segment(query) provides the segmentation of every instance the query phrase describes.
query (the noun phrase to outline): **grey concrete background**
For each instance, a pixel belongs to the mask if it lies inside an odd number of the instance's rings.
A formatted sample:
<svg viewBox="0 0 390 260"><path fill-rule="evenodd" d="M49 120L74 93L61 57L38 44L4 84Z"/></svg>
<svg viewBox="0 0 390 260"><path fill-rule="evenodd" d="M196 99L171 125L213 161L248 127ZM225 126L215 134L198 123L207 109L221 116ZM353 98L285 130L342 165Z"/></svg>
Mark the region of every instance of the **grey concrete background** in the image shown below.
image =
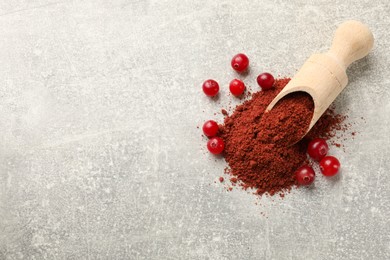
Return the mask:
<svg viewBox="0 0 390 260"><path fill-rule="evenodd" d="M2 0L0 4L0 259L390 259L390 187L390 136L390 32L390 8L388 0L372 1L251 1L184 1L130 0L100 1ZM340 177L330 180L319 176L314 188L294 190L284 198L259 198L240 190L226 191L226 185L213 182L224 173L225 161L211 157L205 150L205 141L196 127L211 118L221 120L220 108L239 102L228 95L227 84L236 74L229 68L230 57L239 52L245 52L251 59L251 72L244 79L251 89L256 90L255 76L262 71L291 76L312 52L326 50L337 25L350 18L362 20L371 27L376 40L375 49L368 57L349 68L350 84L335 103L339 112L346 113L358 134L353 141L349 133L345 133L345 152L332 146L331 153L339 157L343 168ZM200 84L209 77L220 81L222 91L218 101L211 101L202 94Z"/></svg>

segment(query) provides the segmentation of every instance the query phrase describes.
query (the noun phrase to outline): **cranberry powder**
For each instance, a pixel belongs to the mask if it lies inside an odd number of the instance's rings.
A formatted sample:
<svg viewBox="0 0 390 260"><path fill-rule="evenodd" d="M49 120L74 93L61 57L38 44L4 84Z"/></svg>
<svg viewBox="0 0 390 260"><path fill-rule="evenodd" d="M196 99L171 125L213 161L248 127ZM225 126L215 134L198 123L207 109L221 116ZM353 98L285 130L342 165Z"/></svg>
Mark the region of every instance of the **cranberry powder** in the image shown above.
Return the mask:
<svg viewBox="0 0 390 260"><path fill-rule="evenodd" d="M279 101L271 111L264 113L266 108L269 104L290 80L288 77L283 79L276 79L273 88L253 94L251 99L236 107L234 113L225 117L224 124L220 126L220 137L225 141L225 149L223 155L229 166L227 170L235 179L237 183L245 189L252 188L260 195L266 193L272 195L276 193L290 190L294 185L298 185L294 172L301 166L307 162L307 145L310 139L317 137L331 137L334 130L340 128L340 124L344 118L328 109L306 136L300 140L307 130L313 114L314 105L311 97L304 93L297 93L291 94Z"/></svg>

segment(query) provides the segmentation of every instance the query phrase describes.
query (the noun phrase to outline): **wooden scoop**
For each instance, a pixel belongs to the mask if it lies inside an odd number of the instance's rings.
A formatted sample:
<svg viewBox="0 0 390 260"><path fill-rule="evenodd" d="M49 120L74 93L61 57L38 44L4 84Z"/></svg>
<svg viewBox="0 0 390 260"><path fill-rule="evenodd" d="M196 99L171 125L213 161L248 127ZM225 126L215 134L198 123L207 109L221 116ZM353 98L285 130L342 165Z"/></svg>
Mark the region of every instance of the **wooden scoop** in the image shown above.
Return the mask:
<svg viewBox="0 0 390 260"><path fill-rule="evenodd" d="M306 133L310 130L321 116L340 93L344 89L348 82L348 78L346 72L346 68L353 62L366 56L373 47L373 36L369 28L360 22L351 20L343 23L338 28L335 33L331 47L328 52L319 54L313 54L304 64L298 72L284 88L267 107L266 112L272 109L278 101L287 95L293 92L302 91L307 93L313 98L314 104L314 114Z"/></svg>

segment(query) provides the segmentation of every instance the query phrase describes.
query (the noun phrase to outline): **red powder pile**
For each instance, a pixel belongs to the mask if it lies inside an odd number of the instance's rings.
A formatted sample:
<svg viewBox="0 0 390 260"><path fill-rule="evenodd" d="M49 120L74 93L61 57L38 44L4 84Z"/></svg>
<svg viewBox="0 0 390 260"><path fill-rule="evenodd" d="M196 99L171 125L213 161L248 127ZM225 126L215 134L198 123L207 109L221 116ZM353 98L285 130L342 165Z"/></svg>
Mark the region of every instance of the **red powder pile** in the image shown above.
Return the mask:
<svg viewBox="0 0 390 260"><path fill-rule="evenodd" d="M291 79L277 79L273 89L254 93L251 99L236 107L233 114L225 118L224 124L220 126L220 135L225 142L225 149L224 156L230 168L229 172L244 189L253 188L260 194L268 193L271 195L288 190L297 183L294 174L295 170L307 161L306 151L308 139L315 137L330 137L334 129L338 127L344 118L334 114L330 109L325 113L304 139L293 145L289 145L302 137L307 130L313 114L314 105L311 97L303 93L296 93L283 98L269 113L264 113L265 109L274 98Z"/></svg>

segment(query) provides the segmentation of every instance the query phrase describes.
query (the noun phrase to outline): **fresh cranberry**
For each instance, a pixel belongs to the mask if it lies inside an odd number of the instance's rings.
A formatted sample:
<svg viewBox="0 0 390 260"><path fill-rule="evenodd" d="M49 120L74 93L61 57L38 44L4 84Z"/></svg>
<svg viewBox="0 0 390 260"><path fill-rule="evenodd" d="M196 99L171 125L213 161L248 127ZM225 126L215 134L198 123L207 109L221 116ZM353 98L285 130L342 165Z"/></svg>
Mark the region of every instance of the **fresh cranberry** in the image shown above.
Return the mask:
<svg viewBox="0 0 390 260"><path fill-rule="evenodd" d="M311 166L307 166L309 165L305 165L301 167L294 173L299 184L302 185L309 185L314 182L315 177L315 173Z"/></svg>
<svg viewBox="0 0 390 260"><path fill-rule="evenodd" d="M223 152L224 148L224 141L219 137L212 137L207 143L207 147L209 151L213 154L219 154Z"/></svg>
<svg viewBox="0 0 390 260"><path fill-rule="evenodd" d="M245 90L245 84L240 80L238 79L234 79L230 82L229 87L230 91L234 96L238 96L242 95Z"/></svg>
<svg viewBox="0 0 390 260"><path fill-rule="evenodd" d="M202 86L203 90L203 92L208 96L212 96L210 97L217 95L219 91L219 85L215 80L209 79L205 81Z"/></svg>
<svg viewBox="0 0 390 260"><path fill-rule="evenodd" d="M269 73L266 72L261 74L257 77L257 82L262 89L263 90L267 90L273 87L275 81L273 76Z"/></svg>
<svg viewBox="0 0 390 260"><path fill-rule="evenodd" d="M337 174L339 170L340 166L340 163L337 158L336 158L332 156L325 156L320 162L320 168L323 175L328 176L333 176Z"/></svg>
<svg viewBox="0 0 390 260"><path fill-rule="evenodd" d="M308 151L309 156L315 160L320 161L327 153L329 149L329 148L325 140L321 138L316 138L309 142L307 153Z"/></svg>
<svg viewBox="0 0 390 260"><path fill-rule="evenodd" d="M203 129L203 133L208 137L212 137L216 136L219 130L219 126L218 126L217 122L216 122L212 120L209 120L205 122L202 129Z"/></svg>
<svg viewBox="0 0 390 260"><path fill-rule="evenodd" d="M247 56L245 54L239 53L233 57L231 61L231 65L233 69L239 72L242 72L246 70L249 65L249 60Z"/></svg>

